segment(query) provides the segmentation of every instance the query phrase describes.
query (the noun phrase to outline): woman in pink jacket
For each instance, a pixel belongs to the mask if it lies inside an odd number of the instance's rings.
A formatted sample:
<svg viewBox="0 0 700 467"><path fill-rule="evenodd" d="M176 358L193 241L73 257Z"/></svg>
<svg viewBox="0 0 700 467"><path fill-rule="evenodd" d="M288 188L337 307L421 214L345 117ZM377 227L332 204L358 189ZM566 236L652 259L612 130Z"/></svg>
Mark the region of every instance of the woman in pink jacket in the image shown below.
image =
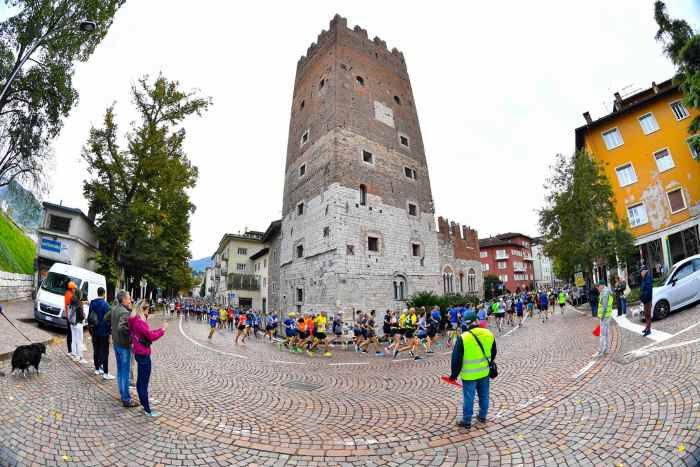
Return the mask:
<svg viewBox="0 0 700 467"><path fill-rule="evenodd" d="M137 362L138 373L136 386L140 402L144 409L145 415L152 417L156 417L160 415L158 412L151 410L148 399L148 388L151 371L151 343L163 336L168 324L166 321L161 328L152 331L146 321L149 313L149 305L146 300L142 300L138 307L134 307L128 319L128 326L131 335L134 355Z"/></svg>

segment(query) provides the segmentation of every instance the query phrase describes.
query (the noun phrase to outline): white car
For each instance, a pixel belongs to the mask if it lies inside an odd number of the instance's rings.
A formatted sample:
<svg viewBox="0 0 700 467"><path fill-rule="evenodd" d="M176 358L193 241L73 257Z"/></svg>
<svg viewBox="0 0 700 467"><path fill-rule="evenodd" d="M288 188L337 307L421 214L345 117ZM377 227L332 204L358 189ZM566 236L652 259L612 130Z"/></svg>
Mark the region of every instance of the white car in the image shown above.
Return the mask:
<svg viewBox="0 0 700 467"><path fill-rule="evenodd" d="M653 287L652 306L652 319L662 319L668 316L671 311L674 311L693 303L700 301L700 254L685 259L676 264L662 285L658 287Z"/></svg>

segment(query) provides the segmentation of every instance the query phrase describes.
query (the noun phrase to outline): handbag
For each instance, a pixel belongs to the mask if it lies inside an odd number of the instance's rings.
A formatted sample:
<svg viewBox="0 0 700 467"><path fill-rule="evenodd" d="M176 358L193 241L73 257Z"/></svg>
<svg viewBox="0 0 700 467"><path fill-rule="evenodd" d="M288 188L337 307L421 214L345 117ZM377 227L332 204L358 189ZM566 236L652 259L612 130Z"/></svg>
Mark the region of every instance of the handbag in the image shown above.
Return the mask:
<svg viewBox="0 0 700 467"><path fill-rule="evenodd" d="M497 364L491 358L487 357L483 347L480 341L476 335L469 329L469 333L473 336L482 352L483 356L487 360L489 368L489 375L490 379L495 379L498 375L498 371Z"/></svg>

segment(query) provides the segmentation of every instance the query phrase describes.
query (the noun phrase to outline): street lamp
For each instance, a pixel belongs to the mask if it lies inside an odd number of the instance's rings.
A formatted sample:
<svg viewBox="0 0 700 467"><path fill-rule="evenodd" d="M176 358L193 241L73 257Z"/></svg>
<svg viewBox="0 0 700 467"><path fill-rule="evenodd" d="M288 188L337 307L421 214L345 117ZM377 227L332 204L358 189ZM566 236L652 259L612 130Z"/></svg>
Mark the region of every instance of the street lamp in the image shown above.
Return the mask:
<svg viewBox="0 0 700 467"><path fill-rule="evenodd" d="M26 62L42 43L43 40L47 38L50 33L47 33L39 39L32 49L28 52L15 69L12 74L6 82L0 94L0 101L3 99L12 82L13 82L17 74ZM94 21L84 20L77 24L79 30L86 33L91 33L96 29L97 25Z"/></svg>

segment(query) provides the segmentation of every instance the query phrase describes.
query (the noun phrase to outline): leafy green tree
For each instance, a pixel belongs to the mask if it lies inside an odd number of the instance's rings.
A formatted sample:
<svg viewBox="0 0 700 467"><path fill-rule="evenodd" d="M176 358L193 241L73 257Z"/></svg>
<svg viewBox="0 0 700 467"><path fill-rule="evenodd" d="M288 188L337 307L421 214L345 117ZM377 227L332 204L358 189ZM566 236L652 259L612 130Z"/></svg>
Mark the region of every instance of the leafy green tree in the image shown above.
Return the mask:
<svg viewBox="0 0 700 467"><path fill-rule="evenodd" d="M428 311L434 306L439 306L441 310L445 310L450 307L459 305L470 304L475 305L479 303L479 298L472 295L451 294L443 295L439 295L429 291L421 291L414 294L408 299L407 304L410 307L425 307Z"/></svg>
<svg viewBox="0 0 700 467"><path fill-rule="evenodd" d="M625 221L619 219L615 211L613 190L608 179L603 172L602 164L585 151L580 151L569 158L558 154L546 185L550 190L546 197L546 206L539 211L539 230L544 233L544 250L554 261L556 271L561 278L570 277L577 271L590 272L594 262L605 264L609 267L623 266L634 251L633 239Z"/></svg>
<svg viewBox="0 0 700 467"><path fill-rule="evenodd" d="M502 281L494 274L485 274L484 277L484 296L486 300L491 299L499 295L501 290L500 286L503 285Z"/></svg>
<svg viewBox="0 0 700 467"><path fill-rule="evenodd" d="M684 96L684 104L689 107L700 108L700 37L685 20L672 18L668 15L666 7L663 1L655 1L654 14L658 29L655 38L664 44L664 51L676 67L677 71L674 81L678 84ZM691 122L688 128L689 137L688 142L696 151L700 152L700 116L696 116Z"/></svg>
<svg viewBox="0 0 700 467"><path fill-rule="evenodd" d="M5 0L6 8L17 13L0 23L0 76L3 82L0 92L0 187L16 179L34 187L41 187L45 179L43 169L51 157L48 144L60 131L64 119L78 100L78 93L72 83L75 63L87 60L107 33L117 11L125 0Z"/></svg>
<svg viewBox="0 0 700 467"><path fill-rule="evenodd" d="M210 99L181 91L178 83L160 76L152 82L145 76L132 86L133 99L141 119L133 124L126 136L126 148L121 148L118 142L118 133L113 106L107 109L102 127L92 128L82 155L88 166L91 178L84 183L84 194L90 205L90 209L97 214L96 223L101 253L107 258L98 263L108 272L115 265L122 267L128 288L134 286L145 278L149 284L149 292L153 288L169 289L175 292L191 289L193 280L189 266L190 216L194 209L186 190L195 186L199 171L190 162L183 148L186 133L181 123L188 117L202 114L211 104Z"/></svg>

